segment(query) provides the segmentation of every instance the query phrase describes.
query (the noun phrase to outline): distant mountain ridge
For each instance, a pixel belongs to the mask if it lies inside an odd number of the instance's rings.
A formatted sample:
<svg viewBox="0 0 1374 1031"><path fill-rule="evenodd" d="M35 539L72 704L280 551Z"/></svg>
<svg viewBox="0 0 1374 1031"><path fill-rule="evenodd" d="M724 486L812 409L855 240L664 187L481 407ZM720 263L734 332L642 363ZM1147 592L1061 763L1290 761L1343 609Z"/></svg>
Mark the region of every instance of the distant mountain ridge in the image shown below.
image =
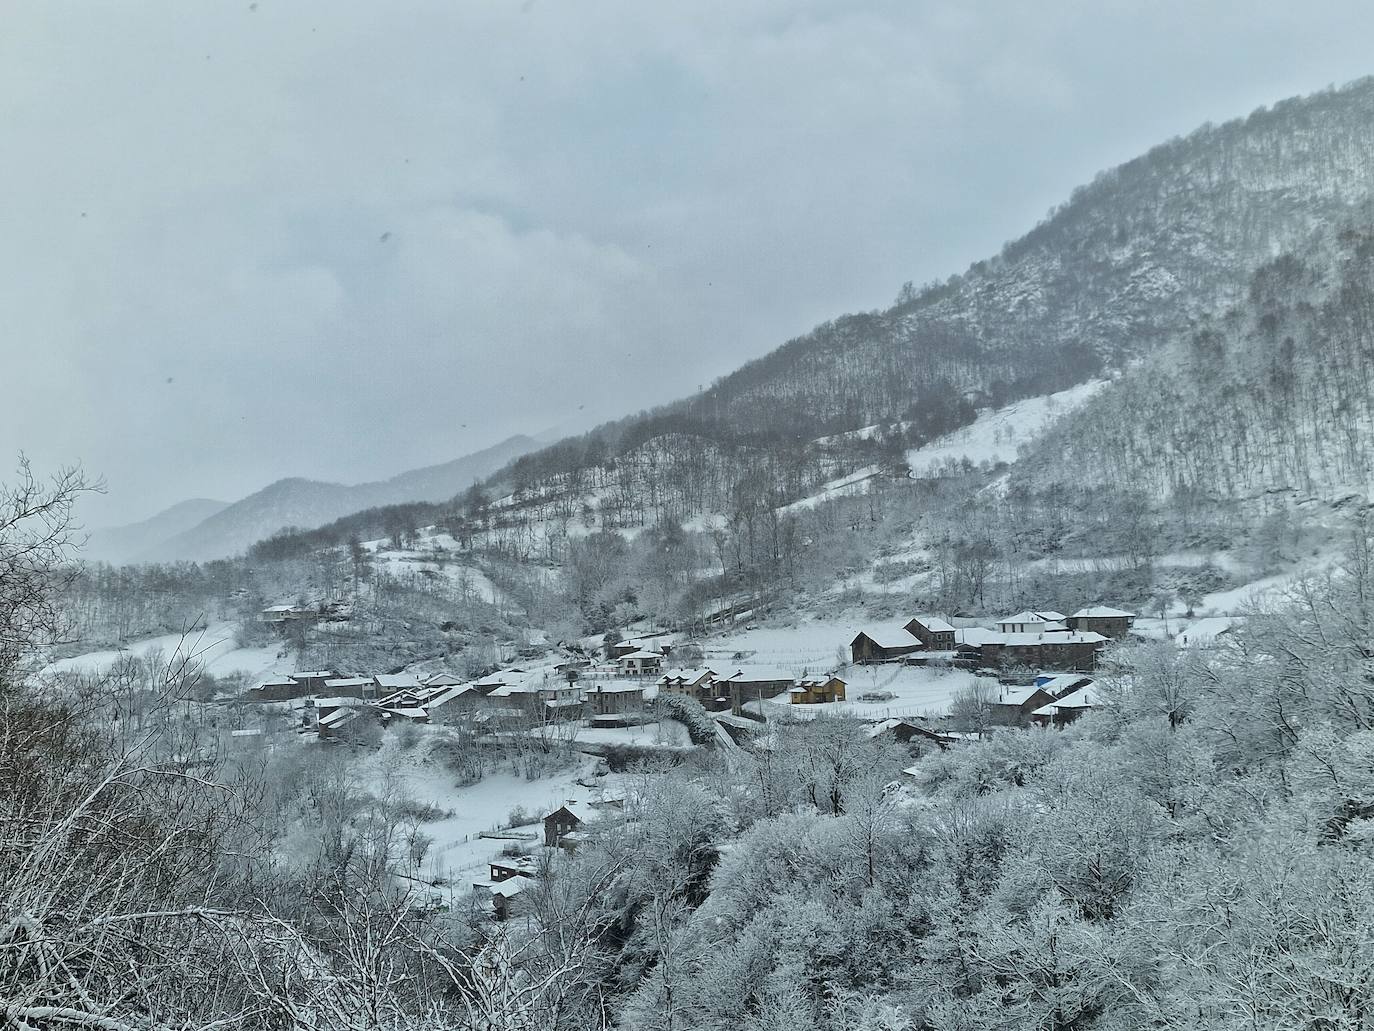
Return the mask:
<svg viewBox="0 0 1374 1031"><path fill-rule="evenodd" d="M190 499L172 506L145 520L121 526L96 529L91 532L83 552L89 558L117 564L138 560L140 556L171 538L188 531L205 520L228 508L231 503L210 499Z"/></svg>
<svg viewBox="0 0 1374 1031"><path fill-rule="evenodd" d="M209 502L184 502L146 521L93 534L89 557L114 562L188 560L205 561L243 553L251 544L287 527L314 528L364 509L407 502L447 500L497 471L514 459L539 446L535 439L518 434L491 447L449 462L408 471L386 480L352 485L293 478L279 480L235 503Z"/></svg>

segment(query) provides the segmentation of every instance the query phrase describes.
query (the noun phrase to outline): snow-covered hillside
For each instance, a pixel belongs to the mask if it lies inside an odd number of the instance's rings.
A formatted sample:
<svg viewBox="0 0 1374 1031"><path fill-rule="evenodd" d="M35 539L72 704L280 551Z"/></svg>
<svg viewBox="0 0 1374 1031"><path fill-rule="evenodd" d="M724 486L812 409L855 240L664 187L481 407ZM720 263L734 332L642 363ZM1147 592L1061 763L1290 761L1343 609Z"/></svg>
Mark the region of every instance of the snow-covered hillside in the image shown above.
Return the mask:
<svg viewBox="0 0 1374 1031"><path fill-rule="evenodd" d="M1015 461L1020 446L1036 438L1056 420L1071 412L1106 385L1107 380L1094 380L1062 391L1016 402L1000 408L981 413L973 424L907 453L908 464L915 475L924 475L947 463L967 460L974 465Z"/></svg>

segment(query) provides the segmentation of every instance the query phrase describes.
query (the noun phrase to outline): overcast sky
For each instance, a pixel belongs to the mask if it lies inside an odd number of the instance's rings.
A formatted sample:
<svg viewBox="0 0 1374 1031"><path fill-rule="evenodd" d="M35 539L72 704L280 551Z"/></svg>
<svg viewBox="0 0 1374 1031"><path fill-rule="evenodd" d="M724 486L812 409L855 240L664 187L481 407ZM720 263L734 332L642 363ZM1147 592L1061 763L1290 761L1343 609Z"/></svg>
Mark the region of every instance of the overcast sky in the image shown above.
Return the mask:
<svg viewBox="0 0 1374 1031"><path fill-rule="evenodd" d="M109 482L109 495L86 510L91 525L137 519L188 496L235 499L287 474L355 482L453 458L516 433L585 425L683 395L835 314L887 305L903 281L944 278L1026 230L1077 184L1171 135L1374 71L1374 4L1350 2L887 2L338 0L0 1L0 453L26 452L42 468L77 460Z"/></svg>

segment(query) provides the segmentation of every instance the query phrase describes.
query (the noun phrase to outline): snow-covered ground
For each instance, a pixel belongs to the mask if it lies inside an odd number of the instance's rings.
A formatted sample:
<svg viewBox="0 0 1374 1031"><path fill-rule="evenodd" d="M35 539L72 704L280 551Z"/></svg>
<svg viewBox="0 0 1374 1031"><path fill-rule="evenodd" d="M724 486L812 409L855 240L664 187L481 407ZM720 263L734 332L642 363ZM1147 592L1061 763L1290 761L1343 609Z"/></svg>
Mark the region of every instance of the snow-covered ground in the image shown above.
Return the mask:
<svg viewBox="0 0 1374 1031"><path fill-rule="evenodd" d="M231 621L213 623L203 630L190 631L185 634L169 634L133 642L124 648L91 652L52 663L43 670L43 674L66 672L97 674L111 668L122 658L131 655L144 658L160 652L166 662L174 661L178 655L191 658L216 678L240 673L252 679L268 673L282 670L285 659L279 657L280 646L276 644L252 648L238 648L235 641L238 623Z"/></svg>
<svg viewBox="0 0 1374 1031"><path fill-rule="evenodd" d="M1054 421L1080 405L1106 384L1105 379L1086 383L1052 394L1020 401L980 414L973 424L907 453L908 464L917 476L929 472L934 465L967 458L976 465L985 462L1009 462L1016 459L1019 446L1033 439Z"/></svg>
<svg viewBox="0 0 1374 1031"><path fill-rule="evenodd" d="M672 720L661 723L656 722L624 728L582 727L577 731L577 743L635 745L646 746L689 747L691 743L685 726Z"/></svg>
<svg viewBox="0 0 1374 1031"><path fill-rule="evenodd" d="M794 512L809 508L836 497L866 493L879 470L876 466L869 466L858 470L845 476L831 480L824 484L818 492L782 507L781 512Z"/></svg>
<svg viewBox="0 0 1374 1031"><path fill-rule="evenodd" d="M765 626L731 631L702 641L704 663L725 673L737 668L775 668L794 676L835 670L847 682L847 702L788 707L791 712L804 716L822 713L845 713L866 718L943 713L957 694L979 680L969 672L935 667L919 667L898 665L850 666L848 645L867 621L861 618L808 619L791 626ZM873 692L893 694L893 699L871 702L859 702L858 695ZM785 694L776 701L787 704Z"/></svg>
<svg viewBox="0 0 1374 1031"><path fill-rule="evenodd" d="M398 550L391 547L389 541L382 539L365 542L363 546L371 553L374 567L396 577L412 574L426 574L445 577L471 594L471 598L492 605L501 605L502 597L498 589L480 568L461 559L462 554L456 540L449 534L437 531L431 527L421 532L416 548Z"/></svg>
<svg viewBox="0 0 1374 1031"><path fill-rule="evenodd" d="M402 751L395 737L389 737L380 751L357 764L355 771L362 781L379 788L390 773L406 795L452 814L423 824L420 830L433 840L417 876L427 881L441 879L449 884L454 899L465 899L474 881L486 878L486 864L512 842L533 851L543 844L542 816L569 800L591 800L623 796L623 775L611 774L595 776L596 760L589 759L546 777L528 781L510 773L494 773L471 785L457 785L453 775L428 758L423 747ZM507 829L513 811L523 810L526 822ZM488 832L498 832L503 837L482 837Z"/></svg>
<svg viewBox="0 0 1374 1031"><path fill-rule="evenodd" d="M996 689L996 680L976 676L968 671L935 667L918 667L897 665L847 667L838 672L848 685L846 702L788 706L789 713L805 717L821 714L848 715L868 719L881 719L898 716L940 716L946 714L957 694L980 684ZM870 693L894 695L891 699L864 701L859 696ZM786 703L784 697L777 700Z"/></svg>

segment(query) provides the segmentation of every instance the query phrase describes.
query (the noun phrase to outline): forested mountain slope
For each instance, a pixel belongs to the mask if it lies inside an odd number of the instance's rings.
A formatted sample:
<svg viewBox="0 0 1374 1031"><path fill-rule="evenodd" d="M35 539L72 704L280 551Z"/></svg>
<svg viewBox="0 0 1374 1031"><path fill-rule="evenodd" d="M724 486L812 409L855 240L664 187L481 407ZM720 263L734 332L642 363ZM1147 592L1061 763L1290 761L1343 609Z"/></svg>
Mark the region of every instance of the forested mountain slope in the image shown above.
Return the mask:
<svg viewBox="0 0 1374 1031"><path fill-rule="evenodd" d="M888 311L839 317L733 373L698 395L526 456L514 464L499 486L536 501L585 492L590 479L611 495L639 498L632 513L614 516L638 523L729 509L743 495L788 501L832 478L881 459L884 452L916 445L972 421L976 407L1048 393L1100 376L1190 331L1199 319L1241 301L1255 268L1307 240L1318 226L1348 223L1374 191L1374 80L1363 79L1346 87L1280 103L1220 126L1206 126L1097 177L1030 233L945 283L918 290L907 287ZM819 442L816 438L877 424L884 429L866 439ZM645 493L647 478L663 486Z"/></svg>
<svg viewBox="0 0 1374 1031"><path fill-rule="evenodd" d="M1374 482L1374 217L1361 229L1322 234L1304 249L1277 258L1254 273L1247 295L1236 305L1154 355L1058 423L1012 474L1017 485L1131 483L1158 499L1250 499L1262 494L1334 497L1348 492L1367 493Z"/></svg>

